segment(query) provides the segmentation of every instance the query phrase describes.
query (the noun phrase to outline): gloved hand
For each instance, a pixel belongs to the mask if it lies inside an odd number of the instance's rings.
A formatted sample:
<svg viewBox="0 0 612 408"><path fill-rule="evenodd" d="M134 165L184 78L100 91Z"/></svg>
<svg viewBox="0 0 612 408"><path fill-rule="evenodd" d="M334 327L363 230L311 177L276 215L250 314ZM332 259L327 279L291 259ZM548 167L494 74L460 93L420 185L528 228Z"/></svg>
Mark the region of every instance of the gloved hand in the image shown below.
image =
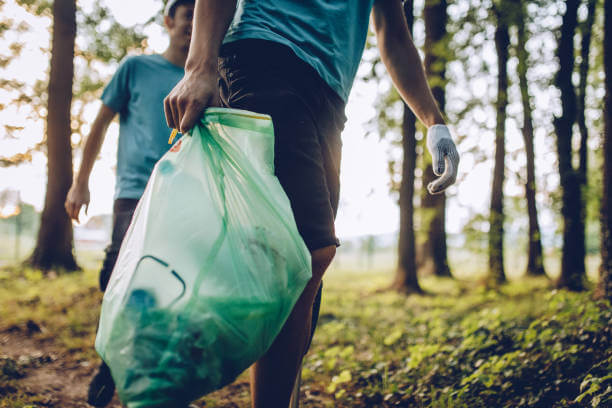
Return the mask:
<svg viewBox="0 0 612 408"><path fill-rule="evenodd" d="M428 129L427 136L427 146L432 156L432 165L434 174L441 177L428 184L427 188L430 194L437 194L442 192L456 181L459 159L459 155L448 128L446 125L433 125Z"/></svg>

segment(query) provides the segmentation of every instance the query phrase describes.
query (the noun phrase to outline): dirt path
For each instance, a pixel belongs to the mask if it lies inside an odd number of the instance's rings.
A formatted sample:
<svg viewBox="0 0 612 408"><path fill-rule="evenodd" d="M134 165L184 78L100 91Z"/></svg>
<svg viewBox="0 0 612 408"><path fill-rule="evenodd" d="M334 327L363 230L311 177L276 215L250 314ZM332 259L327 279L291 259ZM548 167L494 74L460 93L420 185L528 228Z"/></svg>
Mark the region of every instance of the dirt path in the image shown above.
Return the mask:
<svg viewBox="0 0 612 408"><path fill-rule="evenodd" d="M0 332L0 358L13 360L19 368L21 378L17 379L17 389L30 396L36 397L38 401L36 406L54 408L85 408L92 407L85 402L89 383L96 369L96 364L88 361L79 361L70 353L57 347L52 340L39 340L27 327L13 327L4 331ZM249 383L244 375L234 383L206 397L206 401L202 400L193 404L194 407L212 407L243 408L249 406ZM309 386L305 386L302 391L302 407L316 408L329 406L319 391L311 390ZM123 408L116 395L107 408ZM4 406L2 402L2 395L6 392L0 383L0 406Z"/></svg>
<svg viewBox="0 0 612 408"><path fill-rule="evenodd" d="M59 349L50 341L44 341L36 340L35 336L28 335L27 331L16 327L0 333L0 356L11 359L18 363L19 369L23 377L17 380L19 390L30 395L40 397L39 405L48 407L77 408L90 407L86 402L87 387L96 367L88 361L76 361L70 353ZM119 401L115 398L108 408L121 408Z"/></svg>

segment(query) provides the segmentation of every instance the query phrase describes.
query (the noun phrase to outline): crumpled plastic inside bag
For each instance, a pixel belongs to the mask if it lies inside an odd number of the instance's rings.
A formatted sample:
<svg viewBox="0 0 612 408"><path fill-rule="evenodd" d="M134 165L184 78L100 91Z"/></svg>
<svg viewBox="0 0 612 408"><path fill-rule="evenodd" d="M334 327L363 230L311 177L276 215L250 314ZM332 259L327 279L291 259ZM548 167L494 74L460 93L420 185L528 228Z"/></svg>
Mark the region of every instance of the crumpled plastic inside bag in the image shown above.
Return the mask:
<svg viewBox="0 0 612 408"><path fill-rule="evenodd" d="M130 407L177 407L227 384L265 353L280 330L311 276L310 254L297 230L288 199L273 172L274 137L271 117L246 111L209 107L200 123L187 135L180 139L156 165L124 240L103 301L100 323L95 348L110 368L121 400Z"/></svg>

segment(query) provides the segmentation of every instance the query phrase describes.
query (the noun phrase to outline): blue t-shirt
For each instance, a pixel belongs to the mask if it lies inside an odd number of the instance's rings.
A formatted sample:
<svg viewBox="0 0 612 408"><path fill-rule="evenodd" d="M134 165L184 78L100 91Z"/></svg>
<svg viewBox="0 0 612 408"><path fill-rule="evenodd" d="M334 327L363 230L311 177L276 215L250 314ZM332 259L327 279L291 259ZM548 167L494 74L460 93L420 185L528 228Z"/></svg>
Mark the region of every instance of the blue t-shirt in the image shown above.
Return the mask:
<svg viewBox="0 0 612 408"><path fill-rule="evenodd" d="M325 81L346 101L350 92L363 51L367 34L370 12L375 0L238 0L236 12L223 43L250 38L274 41L290 47L297 56L312 66Z"/></svg>
<svg viewBox="0 0 612 408"><path fill-rule="evenodd" d="M101 98L104 104L119 114L120 121L116 176L115 199L122 198L140 199L154 166L169 147L168 140L171 130L166 123L163 105L163 100L184 75L184 69L171 63L160 55L128 56L120 65L117 71L104 90Z"/></svg>

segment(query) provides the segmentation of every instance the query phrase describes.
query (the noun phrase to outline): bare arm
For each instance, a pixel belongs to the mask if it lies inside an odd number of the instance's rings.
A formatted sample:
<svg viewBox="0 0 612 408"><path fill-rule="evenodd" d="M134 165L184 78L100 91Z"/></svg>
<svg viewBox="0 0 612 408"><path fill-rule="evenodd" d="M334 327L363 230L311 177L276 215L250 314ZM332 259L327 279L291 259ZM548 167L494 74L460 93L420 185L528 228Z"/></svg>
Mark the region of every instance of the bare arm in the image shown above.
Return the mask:
<svg viewBox="0 0 612 408"><path fill-rule="evenodd" d="M94 163L99 152L109 125L116 114L113 110L106 105L102 104L94 121L90 132L85 142L82 159L79 170L75 179L75 183L87 184Z"/></svg>
<svg viewBox="0 0 612 408"><path fill-rule="evenodd" d="M411 37L400 0L377 0L373 6L372 18L382 59L389 73L396 88L404 100L419 119L428 127L427 136L427 146L432 156L433 173L440 177L429 184L426 189L432 194L437 194L442 192L456 181L459 162L459 156L449 130L446 125L437 104L429 87L420 57Z"/></svg>
<svg viewBox="0 0 612 408"><path fill-rule="evenodd" d="M206 108L213 103L218 92L217 85L217 61L221 44L235 12L236 6L236 0L196 0L194 13L193 32L185 69L185 76L175 87L164 100L164 108L167 122L169 127L178 129L183 133L191 129Z"/></svg>
<svg viewBox="0 0 612 408"><path fill-rule="evenodd" d="M382 60L386 67L396 88L403 99L422 123L429 127L436 124L445 124L444 120L429 87L420 57L411 37L400 0L378 0L373 4L372 19Z"/></svg>
<svg viewBox="0 0 612 408"><path fill-rule="evenodd" d="M78 221L78 215L80 210L83 205L88 206L90 197L88 185L89 178L95 161L104 139L105 134L110 123L116 114L112 109L103 104L100 109L94 121L90 132L85 142L82 159L79 170L68 193L65 204L66 211L71 218Z"/></svg>

